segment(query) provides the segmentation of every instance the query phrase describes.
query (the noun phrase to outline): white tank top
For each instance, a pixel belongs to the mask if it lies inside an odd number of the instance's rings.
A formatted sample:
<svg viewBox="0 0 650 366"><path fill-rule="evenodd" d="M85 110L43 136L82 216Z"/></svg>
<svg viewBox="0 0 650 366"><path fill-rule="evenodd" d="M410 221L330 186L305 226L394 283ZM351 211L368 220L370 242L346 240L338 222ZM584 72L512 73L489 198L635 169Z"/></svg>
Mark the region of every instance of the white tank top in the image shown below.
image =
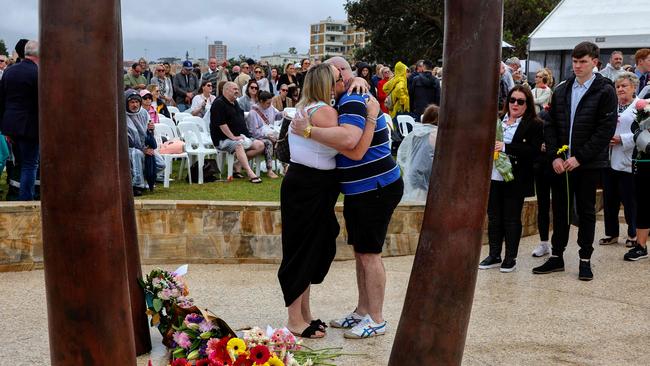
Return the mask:
<svg viewBox="0 0 650 366"><path fill-rule="evenodd" d="M298 163L313 168L321 170L332 170L336 168L336 164L335 157L338 153L338 151L313 140L288 132L291 157L291 162ZM326 105L323 101L309 105L306 109L309 117L320 108ZM301 111L297 110L295 114L300 115Z"/></svg>

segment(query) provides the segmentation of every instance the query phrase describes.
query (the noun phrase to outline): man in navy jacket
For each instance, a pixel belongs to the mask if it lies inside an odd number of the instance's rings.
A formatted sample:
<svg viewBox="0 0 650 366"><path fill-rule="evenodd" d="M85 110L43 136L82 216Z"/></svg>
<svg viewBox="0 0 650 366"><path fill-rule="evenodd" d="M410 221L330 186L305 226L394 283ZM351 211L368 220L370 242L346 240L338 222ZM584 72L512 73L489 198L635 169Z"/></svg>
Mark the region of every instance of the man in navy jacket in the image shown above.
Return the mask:
<svg viewBox="0 0 650 366"><path fill-rule="evenodd" d="M14 153L21 166L20 187L19 200L29 201L34 199L34 188L39 159L38 78L39 44L35 41L29 41L25 46L25 59L9 68L4 73L3 77L0 81L0 131L11 140Z"/></svg>

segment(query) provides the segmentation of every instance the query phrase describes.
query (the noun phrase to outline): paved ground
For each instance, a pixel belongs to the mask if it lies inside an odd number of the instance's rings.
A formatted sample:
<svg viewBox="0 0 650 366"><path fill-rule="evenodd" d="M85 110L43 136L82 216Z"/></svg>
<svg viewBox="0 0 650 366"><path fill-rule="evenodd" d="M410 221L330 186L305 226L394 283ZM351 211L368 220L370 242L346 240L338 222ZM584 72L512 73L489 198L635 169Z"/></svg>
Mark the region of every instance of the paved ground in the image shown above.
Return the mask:
<svg viewBox="0 0 650 366"><path fill-rule="evenodd" d="M633 263L621 261L626 250L623 245L596 248L593 260L594 282L577 281L577 249L574 230L566 258L566 272L542 276L533 276L529 270L544 260L529 257L529 253L537 243L538 237L525 238L521 245L518 270L505 275L496 270L480 271L463 365L650 365L650 353L646 352L646 339L650 331L648 311L650 260ZM282 326L285 320L282 298L276 278L277 265L191 265L187 277L192 295L198 303L209 308L229 322L233 328L258 325ZM42 271L0 274L0 337L3 341L0 350L0 365L20 365L49 364L46 310ZM340 331L332 330L324 340L307 342L309 346L320 348L339 346L346 352L367 354L363 357L347 357L338 359L338 365L386 365L395 329L398 322L413 257L387 258L388 286L385 312L391 328L387 336L363 341L344 340ZM324 284L313 289L315 314L323 319L329 319L353 308L355 293L353 262L336 262ZM153 358L159 360L164 351L156 336ZM602 237L603 226L599 221L596 238ZM148 357L139 357L138 365L145 365Z"/></svg>

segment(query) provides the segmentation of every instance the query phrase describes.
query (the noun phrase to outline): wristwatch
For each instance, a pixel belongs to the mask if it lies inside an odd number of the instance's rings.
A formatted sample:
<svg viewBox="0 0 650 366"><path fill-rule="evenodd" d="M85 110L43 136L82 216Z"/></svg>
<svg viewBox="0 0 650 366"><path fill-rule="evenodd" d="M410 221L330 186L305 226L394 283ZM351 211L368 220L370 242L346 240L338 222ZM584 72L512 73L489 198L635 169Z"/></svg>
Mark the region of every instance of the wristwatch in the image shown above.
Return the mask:
<svg viewBox="0 0 650 366"><path fill-rule="evenodd" d="M311 138L311 134L312 128L313 126L310 124L309 123L305 129L304 129L303 133L303 137L308 139Z"/></svg>

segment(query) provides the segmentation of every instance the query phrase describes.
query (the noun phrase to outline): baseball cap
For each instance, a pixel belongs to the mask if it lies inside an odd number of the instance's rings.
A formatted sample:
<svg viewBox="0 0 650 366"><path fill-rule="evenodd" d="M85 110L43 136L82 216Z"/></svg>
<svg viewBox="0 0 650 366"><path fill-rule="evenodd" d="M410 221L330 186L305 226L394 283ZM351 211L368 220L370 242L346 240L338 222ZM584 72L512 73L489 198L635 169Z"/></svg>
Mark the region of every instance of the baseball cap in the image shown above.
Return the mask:
<svg viewBox="0 0 650 366"><path fill-rule="evenodd" d="M183 68L188 69L193 69L193 66L191 61L187 60L185 61L184 61L182 65L183 65Z"/></svg>

